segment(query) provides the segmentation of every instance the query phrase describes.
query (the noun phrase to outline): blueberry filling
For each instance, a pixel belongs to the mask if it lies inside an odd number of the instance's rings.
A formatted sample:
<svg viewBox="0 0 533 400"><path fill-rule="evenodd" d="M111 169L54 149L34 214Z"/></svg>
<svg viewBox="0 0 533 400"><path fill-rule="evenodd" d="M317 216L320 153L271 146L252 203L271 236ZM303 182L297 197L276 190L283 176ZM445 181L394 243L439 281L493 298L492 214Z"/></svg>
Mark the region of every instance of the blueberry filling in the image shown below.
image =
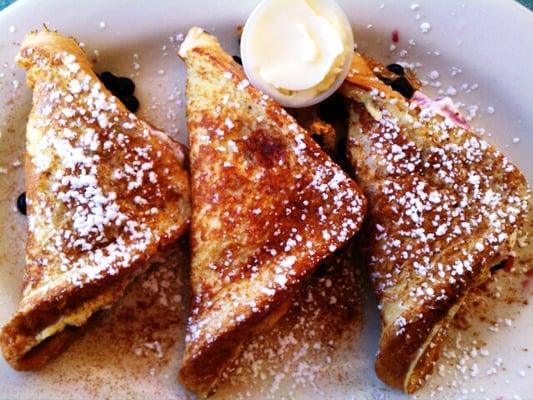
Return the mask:
<svg viewBox="0 0 533 400"><path fill-rule="evenodd" d="M240 65L242 65L242 61L241 57L240 57L236 55L233 56L234 61L238 63Z"/></svg>
<svg viewBox="0 0 533 400"><path fill-rule="evenodd" d="M106 71L102 73L99 76L100 79L104 85L104 86L110 90L113 88L115 80L116 80L116 76L109 72Z"/></svg>
<svg viewBox="0 0 533 400"><path fill-rule="evenodd" d="M135 85L133 81L131 79L123 77L118 77L116 81L115 85L119 94L128 95L133 95L135 89Z"/></svg>
<svg viewBox="0 0 533 400"><path fill-rule="evenodd" d="M389 71L400 76L404 76L405 71L401 65L393 63L388 65L387 68Z"/></svg>
<svg viewBox="0 0 533 400"><path fill-rule="evenodd" d="M122 103L126 106L126 108L132 112L135 112L139 107L139 102L135 96L131 95L126 95L128 96L123 96L121 99Z"/></svg>
<svg viewBox="0 0 533 400"><path fill-rule="evenodd" d="M338 93L334 93L334 94L319 104L319 116L324 120L331 123L335 121L347 119L348 118L348 114L345 108L344 100L342 96Z"/></svg>
<svg viewBox="0 0 533 400"><path fill-rule="evenodd" d="M490 268L490 273L494 273L499 270L503 269L507 271L511 271L513 267L514 262L514 258L513 256L509 256L508 258L495 265Z"/></svg>
<svg viewBox="0 0 533 400"><path fill-rule="evenodd" d="M16 203L18 211L22 214L25 215L27 214L26 195L25 191L18 196Z"/></svg>
<svg viewBox="0 0 533 400"><path fill-rule="evenodd" d="M390 85L392 89L398 92L408 99L409 99L413 96L414 92L413 88L409 82L405 77L401 76L392 81Z"/></svg>
<svg viewBox="0 0 533 400"><path fill-rule="evenodd" d="M139 101L134 97L135 86L134 82L130 79L125 77L118 77L111 73L107 71L100 74L99 77L102 82L107 89L123 103L128 110L132 112L136 112L139 107Z"/></svg>
<svg viewBox="0 0 533 400"><path fill-rule="evenodd" d="M377 74L378 78L384 83L389 86L394 90L398 92L408 99L412 97L415 91L412 84L405 76L406 72L402 66L398 64L393 63L386 66L387 71Z"/></svg>
<svg viewBox="0 0 533 400"><path fill-rule="evenodd" d="M490 272L493 273L499 270L504 268L506 266L507 260L505 260L497 264L490 268Z"/></svg>

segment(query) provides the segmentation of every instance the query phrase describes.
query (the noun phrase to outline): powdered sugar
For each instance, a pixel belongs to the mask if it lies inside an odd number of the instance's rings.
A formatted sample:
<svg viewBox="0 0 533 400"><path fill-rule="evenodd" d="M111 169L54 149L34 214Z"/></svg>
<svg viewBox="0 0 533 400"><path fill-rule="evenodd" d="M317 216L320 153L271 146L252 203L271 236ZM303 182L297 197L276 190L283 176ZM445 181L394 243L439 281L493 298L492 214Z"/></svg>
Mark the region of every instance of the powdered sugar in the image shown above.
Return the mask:
<svg viewBox="0 0 533 400"><path fill-rule="evenodd" d="M74 54L62 52L52 56L57 65L55 79L36 81L40 95L35 98L35 111L34 128L46 132L37 142L29 135L28 152L37 174L49 174L50 192L44 194L30 195L35 210L30 217L30 233L37 235L46 223L44 219L54 219L57 231L47 246L47 251L54 255L61 271L69 272L68 276L72 283L80 285L108 274L117 274L120 268L128 267L147 247L154 239L152 231L142 217L129 218L131 214L122 207L123 199L116 196L122 184L130 190L139 190L145 185L143 191L157 193L157 177L153 169L151 144L138 144L130 149L130 142L137 132L146 133L148 128L131 113L119 111L114 98L106 93L99 81L81 69ZM42 53L25 47L21 53L37 68L48 68L51 60L42 57ZM123 168L112 171L108 178L104 160L112 155L124 154ZM148 202L141 195L133 195L130 203L147 208ZM54 211L50 210L50 204L56 204ZM153 215L153 204L148 215Z"/></svg>

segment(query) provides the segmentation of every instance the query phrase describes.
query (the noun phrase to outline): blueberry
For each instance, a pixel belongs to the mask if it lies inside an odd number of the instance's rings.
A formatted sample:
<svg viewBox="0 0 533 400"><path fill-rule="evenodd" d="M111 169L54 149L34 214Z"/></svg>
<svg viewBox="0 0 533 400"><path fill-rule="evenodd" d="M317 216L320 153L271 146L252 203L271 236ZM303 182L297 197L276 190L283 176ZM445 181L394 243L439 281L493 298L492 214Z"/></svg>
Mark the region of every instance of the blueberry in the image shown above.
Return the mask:
<svg viewBox="0 0 533 400"><path fill-rule="evenodd" d="M389 64L387 67L388 70L398 75L403 76L405 72L403 67L401 65L393 63L394 64Z"/></svg>
<svg viewBox="0 0 533 400"><path fill-rule="evenodd" d="M118 94L121 95L126 96L133 95L135 89L135 85L134 83L131 79L124 77L118 77L115 82L115 87Z"/></svg>
<svg viewBox="0 0 533 400"><path fill-rule="evenodd" d="M22 214L25 215L27 214L26 195L25 191L18 196L16 203L18 211Z"/></svg>
<svg viewBox="0 0 533 400"><path fill-rule="evenodd" d="M507 260L505 260L501 262L500 263L495 265L490 268L490 272L493 273L499 270L504 268L506 266L507 262Z"/></svg>
<svg viewBox="0 0 533 400"><path fill-rule="evenodd" d="M334 93L334 94L319 104L319 116L327 122L330 122L338 120L346 119L348 116L345 106L343 97L338 93Z"/></svg>
<svg viewBox="0 0 533 400"><path fill-rule="evenodd" d="M129 96L124 96L120 97L120 99L125 106L130 112L135 113L139 107L139 101L132 95L127 95Z"/></svg>
<svg viewBox="0 0 533 400"><path fill-rule="evenodd" d="M119 98L120 100L121 96L120 94L115 87L106 87L111 93L114 96Z"/></svg>
<svg viewBox="0 0 533 400"><path fill-rule="evenodd" d="M234 61L238 63L240 65L242 65L242 60L240 56L234 55L233 57Z"/></svg>
<svg viewBox="0 0 533 400"><path fill-rule="evenodd" d="M139 108L139 102L134 96L135 86L134 82L130 79L126 77L118 77L111 73L106 71L99 75L99 77L102 82L107 89L124 104L129 111L134 112Z"/></svg>
<svg viewBox="0 0 533 400"><path fill-rule="evenodd" d="M315 134L312 134L311 136L313 140L315 140L322 148L324 145L324 143L323 136Z"/></svg>
<svg viewBox="0 0 533 400"><path fill-rule="evenodd" d="M393 81L391 85L392 89L398 92L408 99L409 99L413 96L414 92L414 90L409 82L405 77L401 76Z"/></svg>
<svg viewBox="0 0 533 400"><path fill-rule="evenodd" d="M102 82L106 88L110 90L115 87L115 83L117 79L117 77L113 74L107 71L100 74L99 77Z"/></svg>

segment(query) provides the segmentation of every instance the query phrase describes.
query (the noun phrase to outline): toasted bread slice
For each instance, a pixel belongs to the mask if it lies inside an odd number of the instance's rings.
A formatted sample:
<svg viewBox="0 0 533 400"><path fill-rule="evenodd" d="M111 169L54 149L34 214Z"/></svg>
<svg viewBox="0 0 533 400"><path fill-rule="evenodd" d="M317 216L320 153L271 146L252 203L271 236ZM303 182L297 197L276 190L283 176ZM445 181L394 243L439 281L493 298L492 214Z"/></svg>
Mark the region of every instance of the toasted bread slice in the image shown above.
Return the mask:
<svg viewBox="0 0 533 400"><path fill-rule="evenodd" d="M30 369L39 367L65 347L79 328L97 311L110 306L122 295L125 288L135 277L147 269L154 258L171 250L175 242L187 230L190 214L188 175L182 166L183 153L177 144L132 114L104 88L92 70L89 60L74 40L53 32L30 33L24 41L16 60L27 72L27 82L34 92L32 109L27 126L26 185L29 230L22 298L18 308L1 332L0 342L5 359L16 369Z"/></svg>
<svg viewBox="0 0 533 400"><path fill-rule="evenodd" d="M213 391L224 369L237 354L243 343L257 331L272 326L289 307L291 294L320 261L340 247L359 229L366 205L359 188L320 148L300 126L278 105L248 83L241 68L220 46L216 39L199 28L191 28L179 51L187 66L187 110L190 144L192 211L191 234L191 279L192 301L185 352L180 374L181 383L204 397Z"/></svg>
<svg viewBox="0 0 533 400"><path fill-rule="evenodd" d="M353 339L360 335L363 324L363 306L365 294L363 262L356 251L356 236L341 249L321 262L317 268L294 293L290 308L271 330L256 335L245 344L242 352L224 372L216 398L245 398L247 393L263 393L266 398L283 398L278 389L287 385L298 388L315 383L314 378L318 376L336 378L338 370L332 366L343 357L342 353L353 344ZM312 373L302 373L302 366L305 371L312 371Z"/></svg>
<svg viewBox="0 0 533 400"><path fill-rule="evenodd" d="M382 333L375 367L378 376L389 385L410 392L415 391L431 371L439 353L439 343L446 334L446 329L469 291L487 279L491 267L507 257L515 244L517 232L524 218L529 194L525 177L503 155L468 128L449 109L442 113L406 100L375 77L362 56L355 54L351 73L340 91L352 100L348 143L347 147L354 173L369 199L368 228L365 250L380 306L382 321Z"/></svg>

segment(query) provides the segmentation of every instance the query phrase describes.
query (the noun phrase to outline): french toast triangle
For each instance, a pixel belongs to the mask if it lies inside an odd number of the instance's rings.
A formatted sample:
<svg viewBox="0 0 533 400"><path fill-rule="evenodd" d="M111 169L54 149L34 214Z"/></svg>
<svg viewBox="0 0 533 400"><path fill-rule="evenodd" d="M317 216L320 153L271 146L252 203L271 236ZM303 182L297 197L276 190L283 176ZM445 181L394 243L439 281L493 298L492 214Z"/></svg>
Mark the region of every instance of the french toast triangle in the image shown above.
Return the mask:
<svg viewBox="0 0 533 400"><path fill-rule="evenodd" d="M191 280L192 300L184 358L180 372L180 380L188 388L203 396L209 395L215 388L223 370L238 354L243 342L258 332L273 325L289 307L292 293L306 276L315 269L319 262L347 242L359 228L366 208L366 202L358 187L319 147L301 127L281 107L248 83L241 68L220 46L216 39L199 28L191 28L178 53L187 65L187 111L190 145L192 213L191 230Z"/></svg>
<svg viewBox="0 0 533 400"><path fill-rule="evenodd" d="M450 107L443 114L421 104L419 93L409 102L378 79L363 57L356 52L350 74L340 90L350 100L350 120L347 150L354 174L368 198L369 206L364 249L379 302L382 320L382 332L375 367L378 376L389 385L413 393L432 370L449 323L461 306L466 294L489 277L490 269L510 255L526 212L529 192L525 178L503 155L473 132Z"/></svg>
<svg viewBox="0 0 533 400"><path fill-rule="evenodd" d="M26 252L26 264L21 301L17 310L1 331L0 342L4 356L15 369L36 369L64 348L74 337L78 327L82 325L96 312L110 306L121 297L127 285L163 255L173 251L175 241L187 230L190 217L189 183L188 174L182 167L183 153L179 145L126 110L123 104L106 90L92 70L89 60L74 40L48 30L27 35L16 59L17 63L27 70L27 83L33 90L33 106L27 126L27 146L25 167L29 233Z"/></svg>

